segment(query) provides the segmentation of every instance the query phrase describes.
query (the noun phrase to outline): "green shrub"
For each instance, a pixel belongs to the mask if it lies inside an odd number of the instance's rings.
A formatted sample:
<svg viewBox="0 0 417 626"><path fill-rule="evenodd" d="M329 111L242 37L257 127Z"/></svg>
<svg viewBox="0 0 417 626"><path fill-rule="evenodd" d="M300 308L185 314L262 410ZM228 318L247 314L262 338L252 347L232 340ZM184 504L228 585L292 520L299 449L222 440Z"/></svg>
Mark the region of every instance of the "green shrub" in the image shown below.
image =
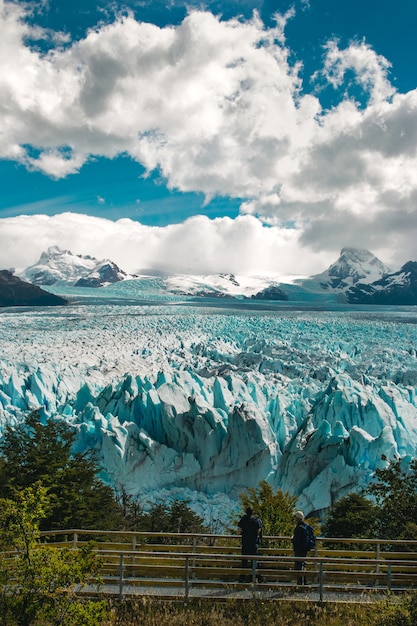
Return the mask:
<svg viewBox="0 0 417 626"><path fill-rule="evenodd" d="M417 594L411 594L398 598L388 599L379 605L377 611L379 616L378 621L379 626L415 626L417 622Z"/></svg>

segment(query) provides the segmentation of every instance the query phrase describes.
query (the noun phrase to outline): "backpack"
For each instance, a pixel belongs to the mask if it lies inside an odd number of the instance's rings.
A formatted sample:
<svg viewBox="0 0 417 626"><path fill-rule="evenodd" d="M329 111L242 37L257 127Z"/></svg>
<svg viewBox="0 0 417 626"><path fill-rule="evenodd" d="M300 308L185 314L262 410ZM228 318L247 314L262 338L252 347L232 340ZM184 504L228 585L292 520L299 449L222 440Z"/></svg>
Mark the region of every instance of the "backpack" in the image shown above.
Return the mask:
<svg viewBox="0 0 417 626"><path fill-rule="evenodd" d="M312 526L308 524L305 524L306 533L307 551L309 551L315 548L316 546L316 539L314 534L314 530Z"/></svg>
<svg viewBox="0 0 417 626"><path fill-rule="evenodd" d="M257 519L260 526L260 531L258 536L257 541L258 546L261 546L262 541L263 537L263 529L262 520L258 517Z"/></svg>

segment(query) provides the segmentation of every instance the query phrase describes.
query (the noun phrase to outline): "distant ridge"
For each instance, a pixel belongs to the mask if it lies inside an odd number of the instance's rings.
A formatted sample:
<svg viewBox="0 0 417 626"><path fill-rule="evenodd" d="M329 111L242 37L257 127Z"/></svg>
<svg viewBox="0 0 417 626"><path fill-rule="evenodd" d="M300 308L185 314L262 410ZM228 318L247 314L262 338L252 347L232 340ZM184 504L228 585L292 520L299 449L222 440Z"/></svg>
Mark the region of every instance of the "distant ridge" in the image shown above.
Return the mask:
<svg viewBox="0 0 417 626"><path fill-rule="evenodd" d="M259 301L280 301L317 303L384 304L417 304L417 295L415 262L410 261L395 273L369 250L351 247L342 248L339 258L323 272L306 278L285 278L278 275L259 276L225 273L196 275L192 274L173 274L149 270L138 275L129 275L110 260L99 260L92 256L75 255L56 246L50 246L36 263L16 273L19 277L36 285L84 287L96 288L107 287L120 282L127 283L133 281L130 287L126 284L120 288L129 296L129 292L144 298L159 298L232 299Z"/></svg>
<svg viewBox="0 0 417 626"><path fill-rule="evenodd" d="M392 305L417 305L417 262L408 261L398 272L391 273L376 281L368 285L364 284L359 284L347 291L347 295L349 302L354 303L369 304Z"/></svg>

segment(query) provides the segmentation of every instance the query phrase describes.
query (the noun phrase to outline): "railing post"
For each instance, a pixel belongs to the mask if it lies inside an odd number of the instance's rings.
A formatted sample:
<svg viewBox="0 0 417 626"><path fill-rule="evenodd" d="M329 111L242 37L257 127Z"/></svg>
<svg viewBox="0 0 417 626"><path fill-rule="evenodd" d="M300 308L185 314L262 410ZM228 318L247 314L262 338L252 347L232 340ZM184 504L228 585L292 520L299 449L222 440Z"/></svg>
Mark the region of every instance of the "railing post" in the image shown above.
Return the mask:
<svg viewBox="0 0 417 626"><path fill-rule="evenodd" d="M317 579L318 567L318 563L316 560L314 563L315 581L317 584ZM314 548L314 557L317 558L318 556L318 543L316 540L316 544Z"/></svg>
<svg viewBox="0 0 417 626"><path fill-rule="evenodd" d="M123 554L120 555L119 564L119 600L122 600L123 596L123 571L124 559Z"/></svg>
<svg viewBox="0 0 417 626"><path fill-rule="evenodd" d="M193 553L196 554L197 550L197 537L194 536L193 539ZM195 576L196 560L195 556L193 559L193 577Z"/></svg>
<svg viewBox="0 0 417 626"><path fill-rule="evenodd" d="M319 569L319 602L323 604L323 597L324 577L324 573L323 560L320 560Z"/></svg>
<svg viewBox="0 0 417 626"><path fill-rule="evenodd" d="M189 558L190 557L186 556L185 567L185 593L184 597L185 603L188 603L189 593Z"/></svg>
<svg viewBox="0 0 417 626"><path fill-rule="evenodd" d="M77 532L74 532L73 537L73 547L76 549L77 548L78 534Z"/></svg>
<svg viewBox="0 0 417 626"><path fill-rule="evenodd" d="M387 574L387 590L390 591L391 591L392 581L392 564L390 563L388 563Z"/></svg>

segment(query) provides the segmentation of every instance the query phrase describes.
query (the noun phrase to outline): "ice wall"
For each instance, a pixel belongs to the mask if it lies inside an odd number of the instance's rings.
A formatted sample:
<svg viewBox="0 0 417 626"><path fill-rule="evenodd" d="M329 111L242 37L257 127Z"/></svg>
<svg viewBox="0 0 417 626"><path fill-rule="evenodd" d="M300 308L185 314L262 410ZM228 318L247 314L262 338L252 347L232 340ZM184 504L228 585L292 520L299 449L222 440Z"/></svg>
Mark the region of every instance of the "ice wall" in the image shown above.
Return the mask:
<svg viewBox="0 0 417 626"><path fill-rule="evenodd" d="M0 363L0 424L17 423L27 411L40 407L42 419L61 416L78 429L78 449L96 448L107 481L145 497L174 490L214 498L222 493L235 500L240 492L264 479L296 496L305 512L323 513L337 498L366 486L384 456L417 456L417 402L416 315L324 313L242 315L228 314L151 308L144 314L127 306L102 312L101 324L91 310L73 308L71 324L67 314L61 318L10 312L4 317L3 354Z"/></svg>

